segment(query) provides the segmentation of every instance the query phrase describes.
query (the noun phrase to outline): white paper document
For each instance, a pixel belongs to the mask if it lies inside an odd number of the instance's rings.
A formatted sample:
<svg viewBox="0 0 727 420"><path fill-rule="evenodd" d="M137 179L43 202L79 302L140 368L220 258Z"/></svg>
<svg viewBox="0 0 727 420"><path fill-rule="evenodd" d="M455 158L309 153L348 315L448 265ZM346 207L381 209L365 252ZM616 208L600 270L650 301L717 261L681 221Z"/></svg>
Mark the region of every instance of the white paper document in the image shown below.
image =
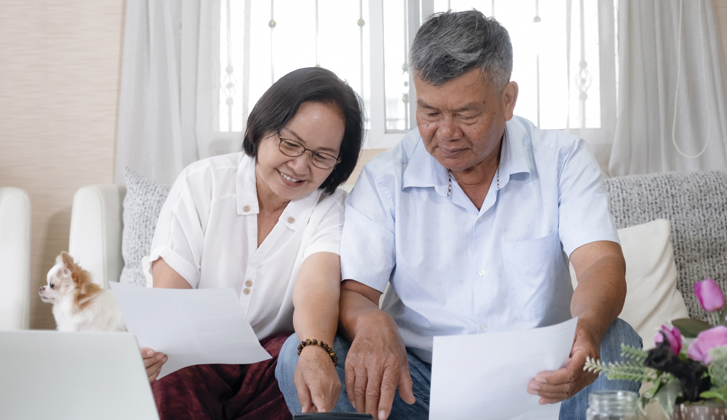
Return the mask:
<svg viewBox="0 0 727 420"><path fill-rule="evenodd" d="M110 282L111 287L128 330L136 337L140 347L148 347L168 355L168 361L163 365L159 378L188 366L202 364L249 364L272 358L260 344L245 314L234 289L199 289L191 290L150 288Z"/></svg>
<svg viewBox="0 0 727 420"><path fill-rule="evenodd" d="M560 324L531 330L456 336L434 336L429 420L498 420L505 419L558 420L560 404L538 405L539 397L527 393L528 384L539 372L556 370L566 365L572 346L577 322L576 317Z"/></svg>

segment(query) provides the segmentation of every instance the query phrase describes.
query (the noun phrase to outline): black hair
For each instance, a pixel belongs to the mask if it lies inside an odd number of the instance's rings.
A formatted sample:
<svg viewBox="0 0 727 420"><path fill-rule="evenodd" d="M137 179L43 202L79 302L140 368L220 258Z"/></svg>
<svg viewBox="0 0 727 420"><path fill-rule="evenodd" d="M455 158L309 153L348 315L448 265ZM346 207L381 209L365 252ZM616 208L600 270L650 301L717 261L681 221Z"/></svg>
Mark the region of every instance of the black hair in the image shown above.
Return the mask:
<svg viewBox="0 0 727 420"><path fill-rule="evenodd" d="M243 144L243 149L247 155L257 158L258 147L261 139L282 129L294 117L303 102L316 102L334 105L340 112L346 125L339 153L340 161L319 188L330 194L350 176L356 166L363 140L364 131L361 99L351 87L329 70L317 67L309 67L292 71L279 79L266 91L254 106L248 118Z"/></svg>

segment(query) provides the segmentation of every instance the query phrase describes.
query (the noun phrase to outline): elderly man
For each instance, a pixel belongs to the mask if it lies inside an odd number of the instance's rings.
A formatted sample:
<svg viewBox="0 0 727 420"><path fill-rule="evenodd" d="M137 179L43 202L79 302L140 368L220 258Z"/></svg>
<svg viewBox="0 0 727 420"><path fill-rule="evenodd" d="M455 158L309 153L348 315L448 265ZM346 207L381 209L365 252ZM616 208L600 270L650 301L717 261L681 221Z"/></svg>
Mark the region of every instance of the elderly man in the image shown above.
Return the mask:
<svg viewBox="0 0 727 420"><path fill-rule="evenodd" d="M333 346L338 354L337 369L344 385L327 383L307 389L295 389L293 376L298 340L314 337L290 337L278 364L278 378L291 412L336 410L366 412L377 418L428 419L433 336L480 334L542 327L579 317L569 362L563 369L536 374L526 391L540 397L540 404L562 402L560 419L584 419L589 388L630 385L622 383L614 384L602 379L582 392L597 376L582 370L587 357L617 358L621 341L641 347L640 337L618 317L626 295L625 264L608 208L599 168L582 139L564 133L540 130L526 120L513 116L519 86L511 81L512 49L508 33L499 23L475 11L435 14L418 31L410 52L417 96L417 128L408 133L396 148L378 156L364 169L346 203L345 220L341 245L342 279L339 337ZM578 282L577 290L572 289L567 260L573 264ZM387 284L391 285L380 310L378 301ZM340 398L330 397L341 388Z"/></svg>

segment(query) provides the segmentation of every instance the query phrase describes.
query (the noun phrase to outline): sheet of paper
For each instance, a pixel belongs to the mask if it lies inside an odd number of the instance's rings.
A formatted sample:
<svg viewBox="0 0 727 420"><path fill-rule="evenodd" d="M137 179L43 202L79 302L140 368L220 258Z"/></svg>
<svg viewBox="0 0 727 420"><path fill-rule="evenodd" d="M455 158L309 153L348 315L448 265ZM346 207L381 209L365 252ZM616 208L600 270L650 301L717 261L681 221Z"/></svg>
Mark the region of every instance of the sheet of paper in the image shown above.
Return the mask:
<svg viewBox="0 0 727 420"><path fill-rule="evenodd" d="M271 358L270 354L261 346L245 314L234 289L202 289L190 290L149 288L111 282L110 284L128 330L136 337L140 347L148 347L168 355L168 360L162 368L159 378L188 366L202 364L250 364Z"/></svg>
<svg viewBox="0 0 727 420"><path fill-rule="evenodd" d="M577 317L557 325L530 330L457 336L434 336L429 420L498 420L503 419L558 420L560 404L538 405L539 397L526 393L528 384L540 371L554 371L566 365L573 342Z"/></svg>

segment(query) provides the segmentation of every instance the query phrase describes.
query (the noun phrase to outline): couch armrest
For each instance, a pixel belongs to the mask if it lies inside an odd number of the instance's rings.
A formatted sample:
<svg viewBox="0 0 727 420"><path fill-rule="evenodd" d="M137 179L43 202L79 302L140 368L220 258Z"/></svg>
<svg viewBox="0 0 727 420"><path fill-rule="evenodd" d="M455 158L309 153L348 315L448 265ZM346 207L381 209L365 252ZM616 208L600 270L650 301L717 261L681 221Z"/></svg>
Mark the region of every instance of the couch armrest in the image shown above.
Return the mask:
<svg viewBox="0 0 727 420"><path fill-rule="evenodd" d="M26 192L17 188L5 187L0 189L0 266L4 268L0 280L2 288L0 295L0 330L29 329L30 286L31 214L30 198Z"/></svg>
<svg viewBox="0 0 727 420"><path fill-rule="evenodd" d="M123 223L122 219L123 209L123 202L126 192L126 187L113 184L103 184L82 187L74 195L71 219L69 246L69 253L82 267L90 272L94 282L105 288L109 288L109 281L118 281L124 264L121 249Z"/></svg>

